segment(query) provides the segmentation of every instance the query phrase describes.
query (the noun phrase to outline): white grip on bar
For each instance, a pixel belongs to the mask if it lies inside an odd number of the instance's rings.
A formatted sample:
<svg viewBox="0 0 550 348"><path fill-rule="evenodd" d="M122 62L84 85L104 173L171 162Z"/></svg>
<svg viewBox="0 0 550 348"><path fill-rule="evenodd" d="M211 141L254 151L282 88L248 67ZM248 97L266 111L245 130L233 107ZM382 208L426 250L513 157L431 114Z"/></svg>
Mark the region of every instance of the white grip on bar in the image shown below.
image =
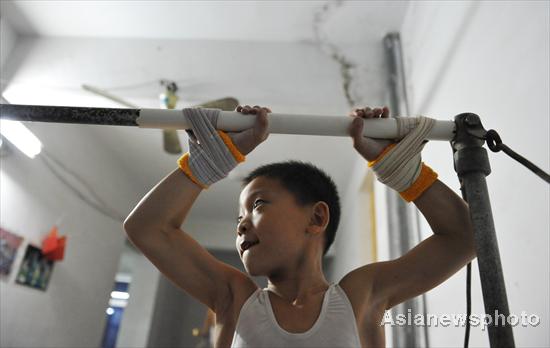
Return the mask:
<svg viewBox="0 0 550 348"><path fill-rule="evenodd" d="M291 134L337 136L349 136L348 130L353 118L348 116L335 116L301 115L270 113L268 117L269 121L268 132L274 134ZM141 109L140 114L136 121L140 128L179 129L189 129L190 125L181 110L155 109ZM363 135L367 137L382 139L395 139L398 135L397 122L394 118L387 119L365 119ZM216 129L227 131L240 131L252 127L256 116L251 114L246 115L232 111L220 111ZM450 141L454 136L455 123L451 121L438 121L428 135L427 140L439 140Z"/></svg>

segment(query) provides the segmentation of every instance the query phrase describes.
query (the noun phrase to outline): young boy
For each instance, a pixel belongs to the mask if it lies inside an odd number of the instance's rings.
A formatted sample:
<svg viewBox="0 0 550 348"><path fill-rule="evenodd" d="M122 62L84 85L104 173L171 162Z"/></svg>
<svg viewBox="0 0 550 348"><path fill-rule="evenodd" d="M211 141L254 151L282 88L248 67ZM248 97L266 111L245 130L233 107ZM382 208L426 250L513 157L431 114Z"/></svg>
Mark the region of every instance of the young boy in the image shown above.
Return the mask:
<svg viewBox="0 0 550 348"><path fill-rule="evenodd" d="M193 125L190 149L179 161L179 168L167 176L143 198L125 221L124 227L131 241L173 282L216 313L216 347L380 347L385 345L384 330L380 323L386 310L406 300L428 291L447 279L475 257L472 231L466 203L438 179L435 173L420 163L420 154L411 155L401 151L400 159L408 156L407 161L399 164L393 155L400 145L388 140L378 140L362 137L362 118L390 117L388 108L358 109L349 114L356 119L349 128L355 149L367 160L381 181L398 190L405 199L414 202L430 224L434 234L401 257L392 261L372 263L351 271L336 284L329 284L321 271L322 257L332 242L338 224L340 209L337 191L331 178L313 166L298 162L279 163L261 167L246 177L239 201L239 215L236 230L236 246L248 275L216 259L180 228L193 203L202 190L223 177L268 136L267 129L269 108L238 106L237 112L256 115L255 126L244 131L228 134L212 129L212 115L187 114ZM268 279L268 289L259 289L249 276L265 275Z"/></svg>

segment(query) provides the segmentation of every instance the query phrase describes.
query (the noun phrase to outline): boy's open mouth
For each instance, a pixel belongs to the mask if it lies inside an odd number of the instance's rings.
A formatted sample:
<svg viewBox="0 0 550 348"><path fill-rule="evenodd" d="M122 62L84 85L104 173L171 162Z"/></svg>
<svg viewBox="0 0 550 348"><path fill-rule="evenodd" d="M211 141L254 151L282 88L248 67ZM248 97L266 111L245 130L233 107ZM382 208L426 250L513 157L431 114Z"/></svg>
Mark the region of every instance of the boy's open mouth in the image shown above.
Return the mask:
<svg viewBox="0 0 550 348"><path fill-rule="evenodd" d="M259 243L259 241L244 241L240 244L241 252L242 253L247 250Z"/></svg>

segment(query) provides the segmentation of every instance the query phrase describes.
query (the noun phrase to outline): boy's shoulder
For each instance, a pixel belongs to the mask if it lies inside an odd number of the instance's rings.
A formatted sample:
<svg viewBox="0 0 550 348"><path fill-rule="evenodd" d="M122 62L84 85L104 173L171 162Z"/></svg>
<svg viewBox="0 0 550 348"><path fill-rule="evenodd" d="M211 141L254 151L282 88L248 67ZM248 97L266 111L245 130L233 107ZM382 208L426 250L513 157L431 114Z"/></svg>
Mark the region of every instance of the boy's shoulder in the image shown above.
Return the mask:
<svg viewBox="0 0 550 348"><path fill-rule="evenodd" d="M372 263L353 270L348 273L342 278L338 284L346 294L354 311L356 318L362 318L369 312L383 312L385 309L384 303L376 299L374 295L375 283L375 276L377 267L376 263Z"/></svg>
<svg viewBox="0 0 550 348"><path fill-rule="evenodd" d="M248 299L258 288L257 284L247 275L241 272L236 272L230 277L229 286L228 298L224 300L225 306L221 307L216 313L218 316L222 316L230 318L237 318L241 308Z"/></svg>

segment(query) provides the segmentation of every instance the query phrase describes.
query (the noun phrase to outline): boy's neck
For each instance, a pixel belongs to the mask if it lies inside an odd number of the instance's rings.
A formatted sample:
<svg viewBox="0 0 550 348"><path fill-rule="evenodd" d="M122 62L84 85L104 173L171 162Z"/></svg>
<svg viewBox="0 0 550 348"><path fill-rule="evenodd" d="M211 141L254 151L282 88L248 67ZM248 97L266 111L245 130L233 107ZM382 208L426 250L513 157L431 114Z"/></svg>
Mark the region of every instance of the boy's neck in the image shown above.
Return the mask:
<svg viewBox="0 0 550 348"><path fill-rule="evenodd" d="M308 267L303 265L295 269L288 273L282 274L275 276L268 277L268 290L294 305L300 305L307 301L308 298L319 293L323 293L328 289L329 285L322 271L321 262L316 262Z"/></svg>

